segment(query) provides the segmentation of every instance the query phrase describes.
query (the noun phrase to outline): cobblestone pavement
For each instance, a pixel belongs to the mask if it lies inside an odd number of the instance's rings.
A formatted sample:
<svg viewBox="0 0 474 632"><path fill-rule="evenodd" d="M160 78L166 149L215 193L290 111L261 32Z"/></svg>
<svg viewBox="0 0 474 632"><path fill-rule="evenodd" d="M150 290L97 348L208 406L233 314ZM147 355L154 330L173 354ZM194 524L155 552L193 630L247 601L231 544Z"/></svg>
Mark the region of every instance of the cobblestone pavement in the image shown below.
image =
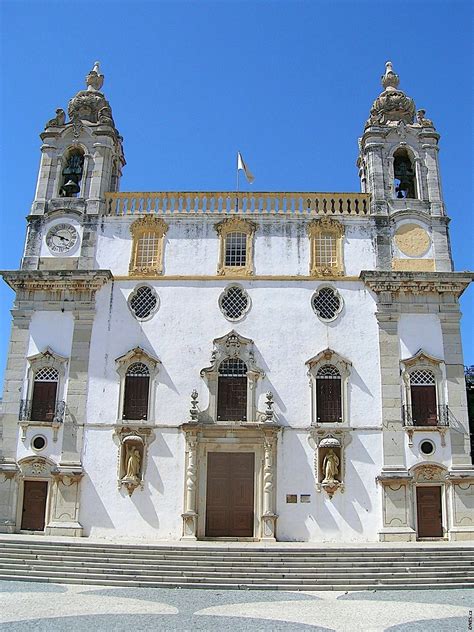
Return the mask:
<svg viewBox="0 0 474 632"><path fill-rule="evenodd" d="M143 588L125 588L0 581L0 631L82 632L179 631L222 631L237 632L245 630L288 632L311 630L318 632L445 632L470 630L469 614L474 608L474 590L438 590L342 592L309 592L210 590Z"/></svg>

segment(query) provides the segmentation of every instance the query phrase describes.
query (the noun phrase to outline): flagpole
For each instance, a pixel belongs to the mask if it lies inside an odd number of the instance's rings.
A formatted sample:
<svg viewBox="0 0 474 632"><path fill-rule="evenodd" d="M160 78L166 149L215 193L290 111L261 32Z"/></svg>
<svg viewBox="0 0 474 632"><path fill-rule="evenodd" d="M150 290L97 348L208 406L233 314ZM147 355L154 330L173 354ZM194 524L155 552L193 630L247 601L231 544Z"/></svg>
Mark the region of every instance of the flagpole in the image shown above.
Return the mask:
<svg viewBox="0 0 474 632"><path fill-rule="evenodd" d="M239 184L239 154L237 157L237 173L236 182L237 180L236 187L236 194L237 192L236 199L236 211L238 211L238 202Z"/></svg>

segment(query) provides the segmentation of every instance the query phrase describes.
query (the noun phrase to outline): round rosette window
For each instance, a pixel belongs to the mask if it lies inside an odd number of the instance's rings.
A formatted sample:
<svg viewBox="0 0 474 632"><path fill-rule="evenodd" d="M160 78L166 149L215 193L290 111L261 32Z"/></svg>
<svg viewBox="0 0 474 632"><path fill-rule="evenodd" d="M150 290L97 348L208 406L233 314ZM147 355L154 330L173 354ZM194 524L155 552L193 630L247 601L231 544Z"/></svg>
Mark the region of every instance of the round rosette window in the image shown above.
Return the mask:
<svg viewBox="0 0 474 632"><path fill-rule="evenodd" d="M159 304L159 299L152 287L145 285L136 288L132 293L129 298L128 304L132 312L138 320L148 320L158 308Z"/></svg>
<svg viewBox="0 0 474 632"><path fill-rule="evenodd" d="M239 320L245 316L250 307L250 299L245 289L238 285L231 285L226 288L219 298L219 306L226 319L233 321Z"/></svg>
<svg viewBox="0 0 474 632"><path fill-rule="evenodd" d="M338 292L332 287L325 286L318 288L312 297L311 302L312 307L319 319L325 322L329 322L335 320L341 312L343 305L342 299Z"/></svg>

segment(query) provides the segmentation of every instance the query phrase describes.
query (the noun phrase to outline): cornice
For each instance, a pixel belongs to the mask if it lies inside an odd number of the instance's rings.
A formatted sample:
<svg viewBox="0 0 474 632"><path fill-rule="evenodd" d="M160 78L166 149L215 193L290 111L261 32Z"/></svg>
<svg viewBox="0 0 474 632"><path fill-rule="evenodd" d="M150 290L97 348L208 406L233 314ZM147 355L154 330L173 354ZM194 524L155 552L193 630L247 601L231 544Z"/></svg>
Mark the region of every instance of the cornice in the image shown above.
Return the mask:
<svg viewBox="0 0 474 632"><path fill-rule="evenodd" d="M15 291L67 291L74 292L97 291L106 283L112 280L113 276L111 270L94 270L90 271L72 270L62 270L48 271L28 270L10 271L0 271L0 274L8 285Z"/></svg>
<svg viewBox="0 0 474 632"><path fill-rule="evenodd" d="M384 271L362 271L359 278L373 291L377 294L387 292L396 294L403 293L423 294L432 293L448 293L455 294L458 298L462 294L474 278L474 273L470 272L406 272Z"/></svg>

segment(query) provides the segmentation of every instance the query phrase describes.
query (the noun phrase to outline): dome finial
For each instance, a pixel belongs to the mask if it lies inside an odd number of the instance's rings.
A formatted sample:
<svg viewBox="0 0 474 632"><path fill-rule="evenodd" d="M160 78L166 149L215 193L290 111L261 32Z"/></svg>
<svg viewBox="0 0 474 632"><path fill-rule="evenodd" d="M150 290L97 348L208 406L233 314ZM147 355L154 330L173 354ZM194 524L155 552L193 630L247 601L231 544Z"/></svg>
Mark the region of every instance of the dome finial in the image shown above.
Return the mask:
<svg viewBox="0 0 474 632"><path fill-rule="evenodd" d="M100 61L95 61L93 68L89 73L86 78L87 91L99 91L102 87L104 80L104 75L100 74Z"/></svg>
<svg viewBox="0 0 474 632"><path fill-rule="evenodd" d="M381 78L381 83L385 90L396 90L399 84L399 77L393 70L392 61L387 61L385 65L386 67L385 74Z"/></svg>

